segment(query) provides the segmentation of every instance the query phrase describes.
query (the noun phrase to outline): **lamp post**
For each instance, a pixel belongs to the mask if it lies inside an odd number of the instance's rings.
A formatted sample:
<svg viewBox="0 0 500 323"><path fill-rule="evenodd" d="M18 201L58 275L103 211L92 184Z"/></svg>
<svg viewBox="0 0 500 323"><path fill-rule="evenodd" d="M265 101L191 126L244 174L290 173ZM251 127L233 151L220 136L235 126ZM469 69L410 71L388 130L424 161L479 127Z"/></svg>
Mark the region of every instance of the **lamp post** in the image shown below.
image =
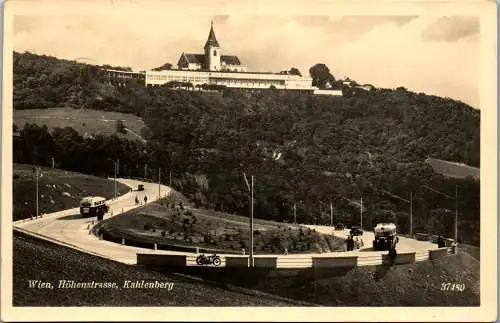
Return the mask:
<svg viewBox="0 0 500 323"><path fill-rule="evenodd" d="M455 187L455 196L454 198L449 195L448 195L430 187L425 185L423 187L427 189L443 196L449 199L455 200L455 208L454 233L454 237L455 243L458 243L458 184L456 184Z"/></svg>
<svg viewBox="0 0 500 323"><path fill-rule="evenodd" d="M158 179L158 199L160 199L161 195L160 191L161 189L161 168L159 168Z"/></svg>
<svg viewBox="0 0 500 323"><path fill-rule="evenodd" d="M351 178L351 181L354 183L360 197L360 224L361 230L363 227L363 197L361 192L357 184L354 180L353 175L349 173L347 177Z"/></svg>
<svg viewBox="0 0 500 323"><path fill-rule="evenodd" d="M411 238L413 235L413 219L412 221L413 213L413 192L410 192L410 200L408 200L404 198L394 194L385 190L380 190L384 193L394 198L396 198L409 204L410 208L410 225L409 232Z"/></svg>
<svg viewBox="0 0 500 323"><path fill-rule="evenodd" d="M254 177L252 174L251 179L251 186L249 183L245 173L243 173L245 182L246 182L247 187L251 195L250 201L251 201L249 225L250 225L250 232L249 236L250 244L249 265L249 267L254 267L254 253L253 232L253 226L254 204Z"/></svg>
<svg viewBox="0 0 500 323"><path fill-rule="evenodd" d="M329 207L330 211L330 226L333 226L333 203L331 202L328 204L330 205L323 203L320 199L319 203L324 205L327 207Z"/></svg>

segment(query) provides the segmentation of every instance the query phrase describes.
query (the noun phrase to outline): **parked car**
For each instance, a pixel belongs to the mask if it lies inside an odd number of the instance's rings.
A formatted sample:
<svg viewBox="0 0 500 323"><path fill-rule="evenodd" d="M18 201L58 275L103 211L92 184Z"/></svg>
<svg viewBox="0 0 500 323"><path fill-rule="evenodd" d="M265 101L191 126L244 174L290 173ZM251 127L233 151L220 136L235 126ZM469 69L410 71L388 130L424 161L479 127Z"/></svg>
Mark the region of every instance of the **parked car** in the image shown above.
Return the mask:
<svg viewBox="0 0 500 323"><path fill-rule="evenodd" d="M335 230L344 230L345 226L341 223L339 223L335 225Z"/></svg>
<svg viewBox="0 0 500 323"><path fill-rule="evenodd" d="M354 236L361 236L363 235L363 231L361 227L357 226L352 226L350 230L350 234Z"/></svg>
<svg viewBox="0 0 500 323"><path fill-rule="evenodd" d="M136 190L140 191L144 191L144 185L143 184L139 184L138 187L138 189Z"/></svg>

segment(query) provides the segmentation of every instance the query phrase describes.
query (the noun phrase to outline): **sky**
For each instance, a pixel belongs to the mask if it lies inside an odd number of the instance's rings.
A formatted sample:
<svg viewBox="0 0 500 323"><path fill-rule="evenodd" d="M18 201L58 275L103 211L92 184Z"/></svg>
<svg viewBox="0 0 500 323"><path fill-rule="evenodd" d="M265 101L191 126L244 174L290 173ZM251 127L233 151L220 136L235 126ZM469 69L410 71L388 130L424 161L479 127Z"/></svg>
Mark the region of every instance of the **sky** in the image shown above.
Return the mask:
<svg viewBox="0 0 500 323"><path fill-rule="evenodd" d="M367 83L380 87L392 88L403 86L413 91L442 96L460 100L479 109L479 82L480 26L479 19L474 16L438 16L434 15L406 16L399 15L387 16L265 15L178 15L158 14L130 16L116 15L20 15L14 17L14 50L21 52L27 51L95 64L107 64L115 66L128 66L135 70L145 70L160 66L167 62L176 64L182 52L201 54L213 19L215 33L224 55L237 55L250 71L267 71L276 72L296 66L304 75L316 63L325 63L335 78L349 77L362 84Z"/></svg>

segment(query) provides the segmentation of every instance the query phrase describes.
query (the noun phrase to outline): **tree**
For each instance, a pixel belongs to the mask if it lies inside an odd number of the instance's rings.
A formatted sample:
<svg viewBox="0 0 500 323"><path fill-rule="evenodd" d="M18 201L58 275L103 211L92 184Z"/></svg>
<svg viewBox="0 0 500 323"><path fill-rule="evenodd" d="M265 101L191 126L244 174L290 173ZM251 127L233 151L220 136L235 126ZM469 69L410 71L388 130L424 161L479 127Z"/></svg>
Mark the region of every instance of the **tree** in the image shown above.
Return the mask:
<svg viewBox="0 0 500 323"><path fill-rule="evenodd" d="M156 71L171 70L173 66L173 65L169 63L167 63L163 64L163 65L152 69L152 71Z"/></svg>
<svg viewBox="0 0 500 323"><path fill-rule="evenodd" d="M309 70L310 76L311 76L313 80L312 85L317 87L321 89L326 89L328 83L330 86L335 82L335 78L334 77L330 72L329 68L324 64L320 63L318 63L310 68Z"/></svg>
<svg viewBox="0 0 500 323"><path fill-rule="evenodd" d="M294 67L293 67L289 70L289 74L293 75L297 75L302 76L302 75L298 69Z"/></svg>

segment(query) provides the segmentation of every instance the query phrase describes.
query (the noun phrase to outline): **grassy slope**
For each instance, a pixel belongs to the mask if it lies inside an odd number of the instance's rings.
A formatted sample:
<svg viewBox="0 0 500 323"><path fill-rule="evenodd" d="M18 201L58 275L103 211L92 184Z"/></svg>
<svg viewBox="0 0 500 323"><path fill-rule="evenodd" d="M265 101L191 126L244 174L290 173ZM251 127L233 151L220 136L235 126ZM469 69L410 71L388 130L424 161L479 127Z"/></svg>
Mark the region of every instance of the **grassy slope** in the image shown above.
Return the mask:
<svg viewBox="0 0 500 323"><path fill-rule="evenodd" d="M438 159L434 158L428 158L425 162L431 165L435 172L441 174L446 177L457 178L462 178L471 177L477 180L481 179L480 178L480 170L479 168L453 162Z"/></svg>
<svg viewBox="0 0 500 323"><path fill-rule="evenodd" d="M39 209L41 213L48 213L62 210L78 206L78 204L82 197L92 195L110 198L113 196L113 182L107 179L97 177L89 175L66 171L58 169L42 168L42 176L39 180ZM14 178L13 183L13 219L17 220L28 217L32 214L36 214L35 195L35 177L32 169L33 165L14 164L13 169ZM129 187L117 182L118 193L122 194L129 191ZM72 196L63 196L64 192L68 193Z"/></svg>
<svg viewBox="0 0 500 323"><path fill-rule="evenodd" d="M132 239L151 243L153 242L179 245L196 245L220 250L239 251L248 244L248 218L210 210L189 208L196 218L193 228L186 241L184 235L183 220L191 218L180 215L173 216L179 211L157 203L153 203L142 208L130 211L125 214L106 220L101 224L106 233L116 238ZM255 251L261 253L283 253L285 247L290 253L310 251L317 251L318 245L326 251L343 250L344 241L331 236L324 236L303 228L303 233L295 226L257 219L254 223L254 229L259 232L254 233ZM144 224L150 224L155 226L155 231L145 229ZM204 236L209 234L209 241L204 241ZM291 243L293 240L297 241L294 248ZM162 231L165 231L165 236L162 236Z"/></svg>
<svg viewBox="0 0 500 323"><path fill-rule="evenodd" d="M138 267L117 263L97 257L88 255L60 246L23 235L15 232L13 246L13 302L14 306L195 306L199 305L206 306L291 306L295 303L277 299L258 293L243 293L197 281L188 280L172 274L168 275L157 273ZM55 282L60 279L73 280L81 282L115 282L120 285L126 280L155 280L175 283L172 291L157 289L60 289L48 290L27 288L27 279L37 279L46 281Z"/></svg>
<svg viewBox="0 0 500 323"><path fill-rule="evenodd" d="M123 120L125 126L134 132L140 135L144 127L144 123L142 119L134 115L126 113L103 111L88 109L58 108L51 108L49 109L38 109L14 110L14 123L21 129L27 123L34 123L41 126L45 125L50 129L57 127L71 127L81 134L96 135L98 134L107 135L117 134L131 140L139 139L136 136L128 132L124 135L116 133L116 120Z"/></svg>

